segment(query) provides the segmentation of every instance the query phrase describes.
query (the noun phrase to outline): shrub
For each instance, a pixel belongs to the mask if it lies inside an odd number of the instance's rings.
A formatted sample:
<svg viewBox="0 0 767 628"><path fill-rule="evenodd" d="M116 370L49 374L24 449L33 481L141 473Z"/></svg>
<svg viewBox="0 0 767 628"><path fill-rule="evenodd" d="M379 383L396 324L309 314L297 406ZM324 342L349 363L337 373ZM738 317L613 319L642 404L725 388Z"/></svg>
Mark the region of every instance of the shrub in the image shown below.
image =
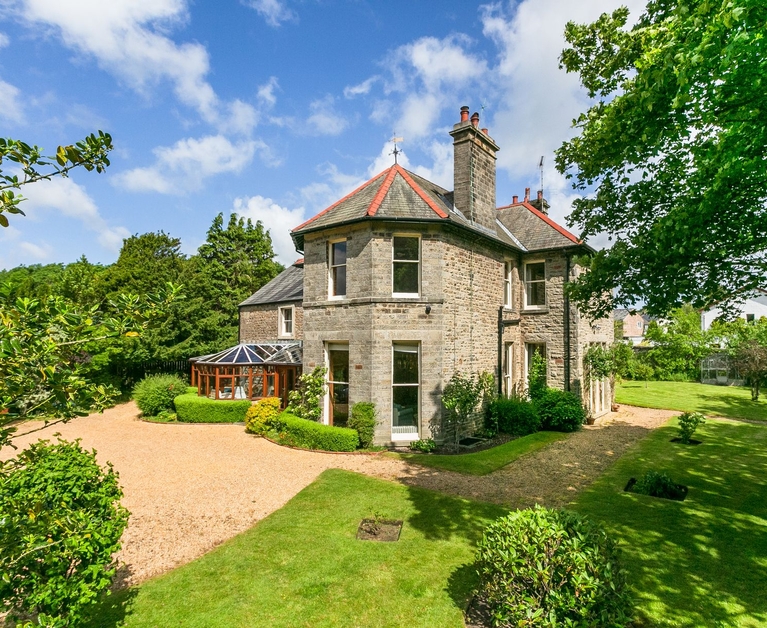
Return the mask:
<svg viewBox="0 0 767 628"><path fill-rule="evenodd" d="M659 498L674 499L679 495L679 489L676 483L665 473L649 470L645 475L638 479L631 490L632 492Z"/></svg>
<svg viewBox="0 0 767 628"><path fill-rule="evenodd" d="M246 431L255 434L262 435L266 433L271 426L271 422L280 412L281 399L275 397L269 397L259 400L248 409L245 415Z"/></svg>
<svg viewBox="0 0 767 628"><path fill-rule="evenodd" d="M586 422L586 411L580 398L574 393L548 388L535 403L541 422L541 429L549 431L572 432L577 431Z"/></svg>
<svg viewBox="0 0 767 628"><path fill-rule="evenodd" d="M608 626L617 628L628 625L632 618L633 606L620 564L616 545L601 528L569 511L549 509L538 506L532 509L515 511L491 524L486 530L478 548L477 565L480 578L479 597L488 604L494 626L508 628L515 626Z"/></svg>
<svg viewBox="0 0 767 628"><path fill-rule="evenodd" d="M151 375L141 380L134 388L133 397L142 413L146 416L154 416L165 410L172 411L174 399L180 395L185 394L188 386L181 378L175 375Z"/></svg>
<svg viewBox="0 0 767 628"><path fill-rule="evenodd" d="M491 422L497 426L498 431L517 436L523 436L539 431L541 424L541 420L535 404L526 400L518 398L498 398L491 403L489 409L489 417Z"/></svg>
<svg viewBox="0 0 767 628"><path fill-rule="evenodd" d="M287 410L298 417L314 421L320 421L322 414L322 402L326 389L325 377L328 369L322 366L318 366L310 373L302 374L298 380L297 388L288 394L289 402Z"/></svg>
<svg viewBox="0 0 767 628"><path fill-rule="evenodd" d="M409 449L423 453L430 453L436 449L436 442L432 439L419 439L421 440L412 441L409 446Z"/></svg>
<svg viewBox="0 0 767 628"><path fill-rule="evenodd" d="M374 438L375 428L378 423L375 404L371 402L358 402L353 405L351 409L351 413L347 423L348 427L357 431L361 448L367 448L372 445Z"/></svg>
<svg viewBox="0 0 767 628"><path fill-rule="evenodd" d="M174 401L178 420L182 422L203 423L234 423L244 421L247 412L251 405L250 400L213 400L206 397L200 397L195 394L188 393L178 396Z"/></svg>
<svg viewBox="0 0 767 628"><path fill-rule="evenodd" d="M59 441L55 444L40 440L0 467L0 608L13 614L40 614L40 625L79 626L84 613L110 585L115 572L112 556L120 547L119 540L128 521L128 511L118 504L122 495L117 476L110 465L103 469L96 463L95 452L84 451L78 442Z"/></svg>
<svg viewBox="0 0 767 628"><path fill-rule="evenodd" d="M272 429L271 433L279 443L302 448L329 451L354 451L357 447L359 442L358 433L354 429L331 426L300 418L293 415L288 412L283 412L272 420Z"/></svg>
<svg viewBox="0 0 767 628"><path fill-rule="evenodd" d="M198 388L195 386L187 386L186 389L185 394L189 394L191 393L198 394Z"/></svg>
<svg viewBox="0 0 767 628"><path fill-rule="evenodd" d="M697 428L700 424L705 423L705 419L704 415L698 412L685 412L678 417L679 428L680 432L680 439L684 444L689 444L692 437Z"/></svg>

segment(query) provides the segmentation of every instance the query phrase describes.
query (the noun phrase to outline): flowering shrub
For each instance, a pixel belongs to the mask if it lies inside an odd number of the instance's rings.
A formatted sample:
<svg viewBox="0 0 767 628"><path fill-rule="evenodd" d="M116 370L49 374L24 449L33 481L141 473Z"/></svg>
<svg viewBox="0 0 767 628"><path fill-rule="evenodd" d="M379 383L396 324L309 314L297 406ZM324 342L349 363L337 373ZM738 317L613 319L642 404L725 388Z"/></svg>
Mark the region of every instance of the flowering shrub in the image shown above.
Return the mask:
<svg viewBox="0 0 767 628"><path fill-rule="evenodd" d="M270 429L272 419L276 417L280 412L281 399L274 397L267 397L258 401L249 408L245 415L246 431L254 434L263 435Z"/></svg>

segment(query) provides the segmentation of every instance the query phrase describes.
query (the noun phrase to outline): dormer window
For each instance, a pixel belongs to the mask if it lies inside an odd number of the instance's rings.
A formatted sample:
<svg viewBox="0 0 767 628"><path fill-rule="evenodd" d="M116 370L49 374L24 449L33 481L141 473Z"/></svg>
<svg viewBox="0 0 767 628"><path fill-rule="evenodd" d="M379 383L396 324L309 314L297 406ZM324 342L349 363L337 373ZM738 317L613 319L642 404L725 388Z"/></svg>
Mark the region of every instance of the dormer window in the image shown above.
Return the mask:
<svg viewBox="0 0 767 628"><path fill-rule="evenodd" d="M420 275L420 238L416 236L393 236L392 275L392 291L394 296L418 297L419 293Z"/></svg>
<svg viewBox="0 0 767 628"><path fill-rule="evenodd" d="M346 253L347 243L344 239L343 241L331 242L329 245L329 297L342 297L346 296Z"/></svg>
<svg viewBox="0 0 767 628"><path fill-rule="evenodd" d="M546 305L546 276L545 261L525 263L525 307L530 309L541 308Z"/></svg>

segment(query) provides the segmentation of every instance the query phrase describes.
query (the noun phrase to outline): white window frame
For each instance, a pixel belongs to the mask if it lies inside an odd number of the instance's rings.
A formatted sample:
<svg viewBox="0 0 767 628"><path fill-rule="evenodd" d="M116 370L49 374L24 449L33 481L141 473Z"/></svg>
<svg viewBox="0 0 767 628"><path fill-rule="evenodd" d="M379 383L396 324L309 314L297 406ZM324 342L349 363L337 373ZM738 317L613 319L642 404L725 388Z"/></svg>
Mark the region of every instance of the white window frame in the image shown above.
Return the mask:
<svg viewBox="0 0 767 628"><path fill-rule="evenodd" d="M341 300L347 298L348 288L348 281L349 277L348 272L348 238L338 238L328 242L327 254L328 280L328 298L331 300ZM333 279L333 269L344 265L346 277L346 290L344 294L340 295L334 294L335 290L335 283ZM345 260L344 264L333 264L333 245L341 242L346 243L347 247Z"/></svg>
<svg viewBox="0 0 767 628"><path fill-rule="evenodd" d="M421 343L418 341L393 341L392 344L390 369L391 377L391 388L392 392L391 401L391 420L390 425L392 441L408 441L418 439L419 435L421 414L421 379L422 375L421 352ZM415 432L404 432L395 433L394 418L394 387L412 387L417 387L418 394L417 399L417 415L416 419ZM395 347L400 346L415 347L417 352L418 372L418 382L415 384L394 384L394 359Z"/></svg>
<svg viewBox="0 0 767 628"><path fill-rule="evenodd" d="M514 342L506 342L504 348L503 380L504 390L504 394L508 397L512 392L514 384L513 378L514 372Z"/></svg>
<svg viewBox="0 0 767 628"><path fill-rule="evenodd" d="M278 315L279 317L278 338L293 338L295 333L295 306L280 306ZM286 331L285 324L285 313L290 311L290 324L291 328L290 332Z"/></svg>
<svg viewBox="0 0 767 628"><path fill-rule="evenodd" d="M421 289L421 267L422 257L421 236L417 234L395 233L392 238L391 253L391 271L392 279L391 286L392 296L399 298L416 298L420 297ZM394 292L394 263L408 263L417 264L418 270L418 291L414 293ZM406 238L417 239L418 243L418 260L413 261L409 260L394 260L394 242L395 238Z"/></svg>
<svg viewBox="0 0 767 628"><path fill-rule="evenodd" d="M322 423L330 426L331 420L330 382L331 383L330 356L330 350L349 351L349 343L345 341L328 341L324 343L324 365L326 369L325 380L325 392L323 400L323 410ZM349 376L351 379L351 367ZM349 382L345 383L350 386Z"/></svg>
<svg viewBox="0 0 767 628"><path fill-rule="evenodd" d="M513 301L514 303L512 287L513 289L513 262L507 259L504 263L504 307L509 309L513 308Z"/></svg>
<svg viewBox="0 0 767 628"><path fill-rule="evenodd" d="M543 346L542 354L546 365L546 380L548 386L549 372L549 364L547 348L547 343L543 342L526 342L524 347L525 351L524 356L524 385L526 388L529 384L530 353L529 346Z"/></svg>
<svg viewBox="0 0 767 628"><path fill-rule="evenodd" d="M523 272L524 300L524 309L529 310L544 309L547 307L546 264L546 259L540 259L538 260L530 260L524 263ZM534 282L528 282L527 275L527 268L529 265L540 264L544 264L544 280L537 280L533 283L538 283L542 282L544 287L544 303L542 304L532 305L528 304L529 290L528 284Z"/></svg>

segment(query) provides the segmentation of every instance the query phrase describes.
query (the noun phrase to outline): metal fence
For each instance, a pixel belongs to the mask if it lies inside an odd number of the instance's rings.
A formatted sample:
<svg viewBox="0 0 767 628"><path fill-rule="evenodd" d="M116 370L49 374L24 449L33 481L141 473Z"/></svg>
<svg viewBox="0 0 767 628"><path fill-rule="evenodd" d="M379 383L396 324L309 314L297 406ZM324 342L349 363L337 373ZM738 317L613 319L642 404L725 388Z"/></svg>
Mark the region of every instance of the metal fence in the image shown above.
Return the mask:
<svg viewBox="0 0 767 628"><path fill-rule="evenodd" d="M181 359L179 360L154 360L134 365L124 366L118 366L110 369L110 373L115 376L120 378L124 386L131 387L136 383L148 375L163 374L176 374L188 380L190 372L190 364L188 359Z"/></svg>

